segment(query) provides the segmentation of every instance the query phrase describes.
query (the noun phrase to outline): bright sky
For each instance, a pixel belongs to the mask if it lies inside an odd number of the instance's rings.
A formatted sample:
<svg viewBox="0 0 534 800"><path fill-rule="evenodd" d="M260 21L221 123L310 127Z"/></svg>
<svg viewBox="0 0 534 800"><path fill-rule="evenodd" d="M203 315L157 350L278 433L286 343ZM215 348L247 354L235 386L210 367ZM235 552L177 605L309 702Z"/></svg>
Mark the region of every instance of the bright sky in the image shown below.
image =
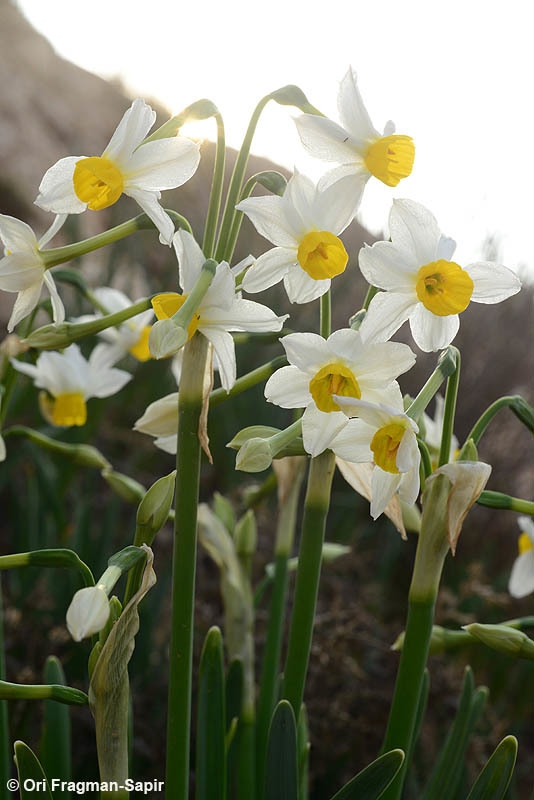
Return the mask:
<svg viewBox="0 0 534 800"><path fill-rule="evenodd" d="M376 128L381 129L389 118L395 121L398 132L413 136L417 148L413 174L393 190L374 180L368 183L359 217L375 233L385 228L392 197L408 197L426 205L436 215L443 232L457 240L456 260L461 264L480 259L486 237L497 236L500 261L515 270L534 272L534 183L532 78L533 67L531 3L524 0L415 0L370 2L331 0L327 2L280 0L259 3L246 0L179 2L172 0L91 0L90 4L65 0L19 0L19 6L62 56L103 77L120 77L131 95L158 99L174 114L201 96L213 99L223 114L229 144L238 148L254 105L263 95L290 82L300 86L314 105L336 120L337 86L350 64L358 71L360 89ZM328 165L305 157L292 118L297 112L270 103L261 118L252 151L317 177ZM213 123L209 121L189 134L213 138Z"/></svg>

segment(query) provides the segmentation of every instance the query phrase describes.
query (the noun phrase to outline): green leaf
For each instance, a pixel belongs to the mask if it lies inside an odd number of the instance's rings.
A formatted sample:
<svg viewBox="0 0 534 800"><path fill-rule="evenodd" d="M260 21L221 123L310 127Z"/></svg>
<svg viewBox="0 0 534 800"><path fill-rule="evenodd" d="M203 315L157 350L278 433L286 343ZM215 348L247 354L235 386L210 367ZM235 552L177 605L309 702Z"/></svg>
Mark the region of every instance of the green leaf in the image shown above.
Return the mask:
<svg viewBox="0 0 534 800"><path fill-rule="evenodd" d="M21 800L32 800L36 797L48 798L48 800L53 800L47 779L42 767L39 761L31 749L23 741L16 741L14 745L14 759L17 769L20 786L20 796ZM28 789L24 788L25 781L28 781L29 786L45 786L45 788L36 788Z"/></svg>
<svg viewBox="0 0 534 800"><path fill-rule="evenodd" d="M309 762L310 746L307 712L304 702L301 707L298 724L297 733L298 767L299 788L298 791L299 800L308 800L309 791Z"/></svg>
<svg viewBox="0 0 534 800"><path fill-rule="evenodd" d="M274 713L269 732L265 779L265 785L264 800L298 800L297 738L295 718L291 705L288 701L282 700L277 706Z"/></svg>
<svg viewBox="0 0 534 800"><path fill-rule="evenodd" d="M44 715L41 738L40 755L44 770L49 778L57 778L64 781L69 781L71 777L71 737L70 714L68 706L56 702L52 700L44 700ZM65 677L60 661L54 656L49 656L46 661L44 671L44 683L66 685ZM70 798L71 794L67 791L58 791L54 793L54 797Z"/></svg>
<svg viewBox="0 0 534 800"><path fill-rule="evenodd" d="M391 783L401 767L404 760L404 754L402 750L396 749L382 755L361 771L338 792L330 800L377 800Z"/></svg>
<svg viewBox="0 0 534 800"><path fill-rule="evenodd" d="M0 699L0 787L5 787L11 772L9 740L9 732L7 708L7 702ZM5 656L3 615L3 599L1 577L0 572L0 680L5 679Z"/></svg>
<svg viewBox="0 0 534 800"><path fill-rule="evenodd" d="M507 736L501 741L483 769L472 788L466 800L502 800L508 787L514 769L518 744L517 739L513 736Z"/></svg>
<svg viewBox="0 0 534 800"><path fill-rule="evenodd" d="M215 492L213 498L213 509L215 514L224 525L230 534L233 534L236 523L236 516L232 505L230 501L218 492Z"/></svg>
<svg viewBox="0 0 534 800"><path fill-rule="evenodd" d="M207 634L202 653L200 665L198 700L196 758L196 800L224 800L226 796L226 747L225 743L226 721L222 636L218 627L212 627Z"/></svg>

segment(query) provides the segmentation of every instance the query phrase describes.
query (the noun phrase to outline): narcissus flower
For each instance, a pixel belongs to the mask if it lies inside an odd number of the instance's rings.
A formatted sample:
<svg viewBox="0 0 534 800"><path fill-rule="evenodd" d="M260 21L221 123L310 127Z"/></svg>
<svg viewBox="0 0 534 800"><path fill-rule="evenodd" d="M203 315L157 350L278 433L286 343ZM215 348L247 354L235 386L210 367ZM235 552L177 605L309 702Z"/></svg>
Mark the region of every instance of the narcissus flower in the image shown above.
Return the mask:
<svg viewBox="0 0 534 800"><path fill-rule="evenodd" d="M367 282L384 290L374 296L360 329L362 337L386 342L408 318L413 338L420 349L427 352L442 349L452 342L459 330L459 313L465 310L471 301L487 304L499 303L517 292L521 289L520 281L509 268L489 262L477 262L463 267L451 260L455 249L455 242L441 234L435 217L424 207L410 200L394 200L389 219L391 242L384 241L362 248L359 255L360 268Z"/></svg>
<svg viewBox="0 0 534 800"><path fill-rule="evenodd" d="M149 404L144 413L134 424L134 430L155 437L154 445L167 453L176 454L177 446L178 404L178 392L174 392Z"/></svg>
<svg viewBox="0 0 534 800"><path fill-rule="evenodd" d="M281 342L285 349L290 366L279 369L269 379L265 387L265 396L268 401L285 408L305 408L302 420L303 445L307 452L314 456L323 452L348 421L336 399L339 395L376 403L385 401L402 405L401 392L394 378L410 369L415 361L415 356L407 345L396 343L364 343L358 331L343 329L335 332L327 339L312 333L295 333L284 337Z"/></svg>
<svg viewBox="0 0 534 800"><path fill-rule="evenodd" d="M46 270L40 249L51 240L65 222L67 214L57 216L48 230L38 242L32 229L26 223L7 215L0 215L0 237L6 253L0 261L0 290L18 293L8 325L8 331L12 331L21 320L33 311L39 301L43 284L44 283L49 291L52 304L54 323L59 324L65 320L65 310L56 288L51 272Z"/></svg>
<svg viewBox="0 0 534 800"><path fill-rule="evenodd" d="M78 346L73 344L61 352L41 352L35 365L15 359L11 359L12 365L20 372L32 378L36 387L47 391L52 398L47 407L51 422L58 426L80 426L85 424L87 418L86 401L92 397L104 398L114 394L120 390L132 377L129 373L110 367L107 352L107 345L101 344L94 348L88 360L83 357Z"/></svg>
<svg viewBox="0 0 534 800"><path fill-rule="evenodd" d="M513 565L508 587L510 594L514 597L520 598L526 596L534 591L534 521L525 515L518 518L518 522L521 533L518 540L518 546L519 554Z"/></svg>
<svg viewBox="0 0 534 800"><path fill-rule="evenodd" d="M230 331L244 331L255 332L280 331L288 315L278 317L265 305L242 299L235 291L235 276L227 263L223 262L217 265L215 277L197 309L188 328L189 339L198 330L211 342L218 362L222 385L228 392L235 382L236 374L235 345ZM175 235L173 241L179 264L179 284L184 294L171 293L161 294L153 298L152 303L156 316L160 320L170 318L181 308L197 281L206 259L200 247L192 235L180 229Z"/></svg>
<svg viewBox="0 0 534 800"><path fill-rule="evenodd" d="M108 597L102 586L91 586L78 590L74 595L67 611L66 620L67 627L74 641L78 642L101 631L108 621L110 610Z"/></svg>
<svg viewBox="0 0 534 800"><path fill-rule="evenodd" d="M370 515L376 520L383 512L397 491L401 499L409 505L415 504L419 491L419 470L420 456L416 436L419 426L397 407L381 403L377 405L361 400L337 396L335 400L347 415L359 419L350 419L348 423L333 440L330 446L335 454L346 461L358 463L374 461L374 466L371 483L372 495Z"/></svg>
<svg viewBox="0 0 534 800"><path fill-rule="evenodd" d="M174 224L159 204L162 190L177 188L187 181L196 171L200 158L198 145L185 137L177 136L143 143L156 118L156 112L141 99L136 99L124 115L102 155L97 157L70 156L59 161L46 172L41 182L35 203L42 208L57 213L80 213L88 209L101 210L115 203L123 193L133 198L154 223L160 232L160 242L170 245L174 231Z"/></svg>
<svg viewBox="0 0 534 800"><path fill-rule="evenodd" d="M325 175L323 181L328 184L350 175L363 185L372 175L390 187L397 186L400 180L410 175L414 163L415 148L411 137L404 135L396 135L394 123L389 120L382 135L373 126L360 94L354 70L350 68L341 82L338 97L338 109L341 125L325 117L309 114L300 115L295 121L302 143L311 155L325 161L336 162L341 165Z"/></svg>
<svg viewBox="0 0 534 800"><path fill-rule="evenodd" d="M151 358L148 343L150 324L154 316L153 310L150 309L135 316L118 326L105 329L99 335L109 343L107 352L109 359L109 364L115 364L129 353L140 361L145 361ZM93 293L96 299L107 313L114 313L130 307L133 303L123 292L109 287L101 287L94 290ZM75 322L86 322L100 318L102 314L85 315L76 319Z"/></svg>
<svg viewBox="0 0 534 800"><path fill-rule="evenodd" d="M242 286L245 291L253 293L261 291L283 280L290 302L305 303L320 297L330 288L331 279L344 271L348 262L348 255L339 237L352 220L361 198L361 191L343 180L321 192L312 181L298 172L290 180L282 198L276 195L246 198L235 207L248 216L260 234L277 246L259 257L245 275Z"/></svg>

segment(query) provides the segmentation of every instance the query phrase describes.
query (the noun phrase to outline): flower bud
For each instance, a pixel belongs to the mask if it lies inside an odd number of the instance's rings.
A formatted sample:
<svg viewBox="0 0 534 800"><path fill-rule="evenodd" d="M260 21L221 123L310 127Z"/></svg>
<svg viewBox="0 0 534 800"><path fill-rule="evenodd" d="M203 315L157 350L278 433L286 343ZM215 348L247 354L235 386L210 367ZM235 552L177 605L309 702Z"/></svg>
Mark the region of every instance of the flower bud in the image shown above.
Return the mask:
<svg viewBox="0 0 534 800"><path fill-rule="evenodd" d="M530 660L534 660L534 642L523 632L514 628L504 625L496 625L473 623L463 627L471 636L489 647L507 655L526 658Z"/></svg>
<svg viewBox="0 0 534 800"><path fill-rule="evenodd" d="M245 442L237 454L235 467L239 470L247 472L260 472L271 466L273 458L270 446L268 440L257 437Z"/></svg>
<svg viewBox="0 0 534 800"><path fill-rule="evenodd" d="M97 633L106 625L110 611L108 598L105 592L99 585L78 590L73 597L66 616L67 627L74 640L78 642Z"/></svg>
<svg viewBox="0 0 534 800"><path fill-rule="evenodd" d="M188 338L188 331L180 326L176 325L172 319L162 319L154 323L151 328L149 338L149 349L152 356L156 359L165 358L177 352L180 348L184 346Z"/></svg>
<svg viewBox="0 0 534 800"><path fill-rule="evenodd" d="M30 333L28 337L22 340L22 344L27 348L52 349L60 349L68 346L73 341L69 334L72 324L64 322L58 325L52 324L45 325Z"/></svg>
<svg viewBox="0 0 534 800"><path fill-rule="evenodd" d="M136 519L136 543L141 536L143 542L150 543L155 535L166 522L171 507L174 494L176 470L159 479L149 488L138 507Z"/></svg>

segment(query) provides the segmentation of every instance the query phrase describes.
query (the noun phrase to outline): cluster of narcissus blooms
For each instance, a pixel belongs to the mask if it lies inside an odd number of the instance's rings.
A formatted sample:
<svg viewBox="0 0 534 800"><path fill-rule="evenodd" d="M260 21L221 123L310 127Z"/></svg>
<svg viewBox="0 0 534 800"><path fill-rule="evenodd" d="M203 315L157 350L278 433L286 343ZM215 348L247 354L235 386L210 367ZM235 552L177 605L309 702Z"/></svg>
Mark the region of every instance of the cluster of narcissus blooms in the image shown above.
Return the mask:
<svg viewBox="0 0 534 800"><path fill-rule="evenodd" d="M359 330L341 329L324 338L313 333L294 333L281 340L290 363L272 375L264 389L267 400L285 408L303 408L302 427L304 449L314 457L330 447L343 460L373 463L371 514L379 517L396 491L406 503L415 503L419 489L419 454L416 423L405 414L397 377L412 367L415 357L409 346L388 341L407 319L415 342L422 351L436 351L451 343L459 328L459 315L471 302L496 303L516 293L521 286L515 274L503 266L482 262L462 266L453 261L454 241L442 235L432 213L412 200L394 200L389 221L390 240L363 247L359 256L360 270L371 286L378 288ZM215 277L188 325L189 338L198 331L210 341L217 361L222 386L228 391L237 379L233 331L280 331L287 315L278 316L264 305L243 299L236 287L236 273L243 271L241 290L254 294L283 281L290 303L307 303L326 294L335 278L346 270L349 257L340 236L356 216L367 180L373 176L392 188L412 172L415 150L410 136L394 134L394 124L388 121L382 134L373 126L362 100L352 68L341 81L338 98L339 124L321 115L303 114L295 120L302 143L311 156L336 164L316 184L296 171L282 196L249 197L238 203L237 209L247 215L260 234L275 246L261 255L231 268L225 261L217 265ZM191 177L199 164L198 146L182 136L146 138L156 115L142 100L136 100L124 115L102 156L63 158L44 174L36 204L58 216L39 244L30 227L10 217L0 217L0 234L8 252L0 262L0 288L19 293L9 329L36 307L44 281L51 294L56 324L64 319L64 310L39 249L59 229L67 214L107 208L124 193L136 200L158 228L161 242L174 246L178 260L180 292L155 295L151 304L158 320L170 319L185 302L198 279L206 257L192 235L175 227L159 203L161 190L178 187ZM97 347L87 363L74 344L61 355L42 353L36 366L14 361L16 368L30 375L53 396L51 418L55 424L83 424L87 397L109 395L129 379L112 365L129 352L141 361L161 354L151 347L151 310L101 334L108 342ZM177 393L153 402L134 427L157 438L155 444L168 452L176 451ZM104 288L93 292L102 312L125 309L130 299L114 289ZM427 443L435 456L441 431L433 430L427 417ZM452 445L451 460L458 444Z"/></svg>

